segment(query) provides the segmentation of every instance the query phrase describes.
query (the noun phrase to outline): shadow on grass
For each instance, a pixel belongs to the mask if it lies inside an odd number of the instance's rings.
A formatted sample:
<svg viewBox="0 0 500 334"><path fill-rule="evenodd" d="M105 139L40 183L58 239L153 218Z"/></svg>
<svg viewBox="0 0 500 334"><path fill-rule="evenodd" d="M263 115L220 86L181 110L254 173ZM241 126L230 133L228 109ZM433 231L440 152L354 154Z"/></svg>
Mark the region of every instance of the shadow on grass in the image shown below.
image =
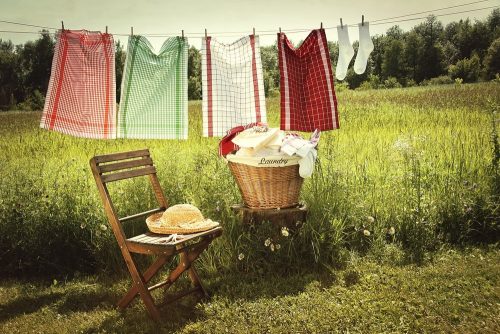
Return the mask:
<svg viewBox="0 0 500 334"><path fill-rule="evenodd" d="M252 301L264 298L273 298L288 295L295 295L304 291L305 287L313 281L318 281L322 287L330 286L338 279L331 274L327 273L307 272L288 275L280 275L273 273L269 273L262 275L255 273L244 273L232 272L219 277L212 275L206 278L211 295L230 300L236 300L243 299L247 301Z"/></svg>
<svg viewBox="0 0 500 334"><path fill-rule="evenodd" d="M24 296L16 299L11 302L4 305L0 305L0 323L19 316L26 314L34 313L38 312L41 307L47 306L54 303L58 300L62 298L63 293L46 293L48 294L39 295L31 297L29 296Z"/></svg>

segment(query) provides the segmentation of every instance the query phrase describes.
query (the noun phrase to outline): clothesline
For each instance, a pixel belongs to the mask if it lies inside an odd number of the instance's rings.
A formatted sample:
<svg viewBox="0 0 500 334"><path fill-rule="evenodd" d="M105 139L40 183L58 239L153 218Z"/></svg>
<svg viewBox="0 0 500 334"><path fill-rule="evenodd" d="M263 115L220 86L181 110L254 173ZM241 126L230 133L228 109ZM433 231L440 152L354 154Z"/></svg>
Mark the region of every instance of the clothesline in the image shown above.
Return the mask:
<svg viewBox="0 0 500 334"><path fill-rule="evenodd" d="M482 0L478 1L467 3L414 13L374 20L370 21L370 26L399 23L417 20L425 19L427 16L397 20L396 19L439 11L491 1L492 0ZM500 6L497 5L473 9L440 14L435 14L436 17L441 17L478 11L497 8L500 8ZM251 33L250 29L249 31L215 32L209 32L210 36L231 37L239 37L243 34ZM59 30L59 28L17 22L2 20L0 20L0 23L4 23L53 30ZM172 37L177 36L180 34L171 32L169 33L145 33L139 35L150 37ZM301 33L310 31L310 28L286 29L281 29L282 32L289 34ZM0 30L0 33L38 34L40 34L40 31L24 31ZM255 30L261 36L271 36L276 35L277 30ZM192 38L203 38L206 33L190 32L185 32L184 36ZM129 33L113 33L113 35L126 37L132 35ZM342 27L356 27L358 24L343 24ZM338 26L331 26L323 28L326 30L334 29ZM51 35L56 35L54 31Z"/></svg>

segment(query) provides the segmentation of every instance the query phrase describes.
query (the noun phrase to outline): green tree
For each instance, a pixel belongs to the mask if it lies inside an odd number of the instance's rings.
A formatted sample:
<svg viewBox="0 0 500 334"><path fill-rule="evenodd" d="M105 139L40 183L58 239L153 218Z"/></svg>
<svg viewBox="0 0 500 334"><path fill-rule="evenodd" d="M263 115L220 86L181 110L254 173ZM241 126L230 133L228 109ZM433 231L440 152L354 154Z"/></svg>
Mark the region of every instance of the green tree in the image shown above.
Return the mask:
<svg viewBox="0 0 500 334"><path fill-rule="evenodd" d="M444 30L442 24L435 18L437 17L430 15L425 22L418 25L412 30L420 35L423 40L423 44L421 54L421 60L419 66L417 77L424 79L427 79L438 76L444 73L444 66L443 62L444 54L442 48L438 42L444 34Z"/></svg>
<svg viewBox="0 0 500 334"><path fill-rule="evenodd" d="M119 103L121 98L121 84L123 76L124 68L126 57L126 52L125 52L123 47L120 42L121 41L117 41L115 44L115 66L116 88L116 102Z"/></svg>
<svg viewBox="0 0 500 334"><path fill-rule="evenodd" d="M21 85L18 67L18 57L15 52L14 47L11 41L4 41L0 39L0 110L7 110L13 108L20 96L18 89Z"/></svg>
<svg viewBox="0 0 500 334"><path fill-rule="evenodd" d="M385 79L389 77L402 78L404 75L404 66L403 59L401 56L403 52L403 42L399 39L394 38L390 38L388 42L384 53L382 67L382 78Z"/></svg>
<svg viewBox="0 0 500 334"><path fill-rule="evenodd" d="M486 73L487 78L491 79L495 77L495 75L500 73L500 37L493 41L487 51L484 61L484 65Z"/></svg>
<svg viewBox="0 0 500 334"><path fill-rule="evenodd" d="M374 45L374 49L370 55L369 64L374 75L381 76L382 74L382 66L385 50L386 38L382 35L376 35L372 37L372 41Z"/></svg>
<svg viewBox="0 0 500 334"><path fill-rule="evenodd" d="M191 45L188 52L188 100L201 100L202 96L201 57L201 52Z"/></svg>
<svg viewBox="0 0 500 334"><path fill-rule="evenodd" d="M48 83L50 76L52 60L54 53L55 42L49 33L50 32L43 30L40 38L33 42L26 42L23 47L19 47L17 51L19 55L20 74L22 78L23 84L24 97L27 98L33 94L37 90L43 95L47 93Z"/></svg>
<svg viewBox="0 0 500 334"><path fill-rule="evenodd" d="M280 80L279 67L278 52L276 43L273 46L261 47L261 58L263 70L264 85L265 93L266 98L271 91L279 90Z"/></svg>
<svg viewBox="0 0 500 334"><path fill-rule="evenodd" d="M500 9L494 9L487 19L486 22L488 29L491 33L491 37L492 41L498 38L500 38Z"/></svg>
<svg viewBox="0 0 500 334"><path fill-rule="evenodd" d="M419 34L412 30L406 37L402 54L405 70L409 78L418 83L423 79L420 75L421 71L419 67L420 65L424 43L422 38Z"/></svg>
<svg viewBox="0 0 500 334"><path fill-rule="evenodd" d="M475 82L479 79L481 69L480 64L480 59L478 55L474 54L470 59L466 58L459 60L456 64L449 67L449 73L452 79L461 78L465 82Z"/></svg>

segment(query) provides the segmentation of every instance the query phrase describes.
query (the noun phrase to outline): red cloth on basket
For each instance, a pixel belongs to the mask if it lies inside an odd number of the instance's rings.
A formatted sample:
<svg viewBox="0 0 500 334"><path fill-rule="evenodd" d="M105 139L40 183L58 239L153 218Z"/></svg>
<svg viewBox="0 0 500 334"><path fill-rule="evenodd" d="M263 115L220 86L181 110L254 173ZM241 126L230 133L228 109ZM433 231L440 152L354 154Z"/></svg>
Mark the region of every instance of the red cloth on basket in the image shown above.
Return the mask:
<svg viewBox="0 0 500 334"><path fill-rule="evenodd" d="M278 33L279 65L280 69L281 115L280 129L285 130L290 130L311 132L317 129L322 131L335 129L339 128L337 104L334 88L334 81L326 37L324 29L319 29L311 32L299 48L295 49L284 33Z"/></svg>
<svg viewBox="0 0 500 334"><path fill-rule="evenodd" d="M112 35L98 32L64 30L59 32L56 44L47 94L40 127L80 137L105 139L116 138L115 90L115 48Z"/></svg>
<svg viewBox="0 0 500 334"><path fill-rule="evenodd" d="M247 129L257 126L267 125L266 123L258 122L254 122L256 123L251 123L244 126L240 126L234 127L226 132L228 133L223 137L219 143L219 155L224 157L228 154L235 150L237 150L240 148L232 142L232 139L239 133Z"/></svg>

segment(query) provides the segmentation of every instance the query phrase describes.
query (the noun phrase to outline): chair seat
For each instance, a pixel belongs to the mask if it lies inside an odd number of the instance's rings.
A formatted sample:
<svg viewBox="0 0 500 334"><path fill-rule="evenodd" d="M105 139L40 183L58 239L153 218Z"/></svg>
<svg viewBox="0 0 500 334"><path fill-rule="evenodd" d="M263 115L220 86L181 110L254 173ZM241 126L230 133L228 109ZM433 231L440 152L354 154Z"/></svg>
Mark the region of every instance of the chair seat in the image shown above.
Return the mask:
<svg viewBox="0 0 500 334"><path fill-rule="evenodd" d="M136 253L149 254L153 253L158 254L170 255L192 244L196 243L197 239L212 239L222 234L222 227L217 227L210 230L188 234L177 234L177 237L173 241L170 234L158 234L150 232L135 236L125 240L130 251Z"/></svg>

